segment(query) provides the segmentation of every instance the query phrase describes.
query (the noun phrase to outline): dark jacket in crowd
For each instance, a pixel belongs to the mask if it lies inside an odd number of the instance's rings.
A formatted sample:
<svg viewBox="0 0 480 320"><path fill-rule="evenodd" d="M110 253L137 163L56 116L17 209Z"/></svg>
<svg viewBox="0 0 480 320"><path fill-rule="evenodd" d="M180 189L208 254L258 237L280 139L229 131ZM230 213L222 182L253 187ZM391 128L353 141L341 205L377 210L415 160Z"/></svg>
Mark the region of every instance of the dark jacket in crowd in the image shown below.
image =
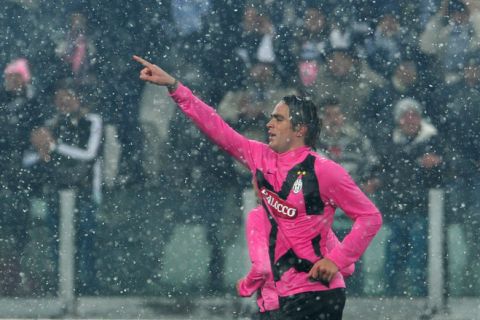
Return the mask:
<svg viewBox="0 0 480 320"><path fill-rule="evenodd" d="M382 189L390 208L385 212L386 216L393 215L398 212L402 212L402 214L415 214L419 212L425 212L428 196L429 189L440 185L442 178L442 171L443 165L431 168L426 168L421 165L420 159L427 153L432 153L442 156L441 146L436 128L429 123L423 120L420 131L417 136L413 138L405 137L397 128L393 133L390 143L386 145L382 154L382 164L383 168Z"/></svg>
<svg viewBox="0 0 480 320"><path fill-rule="evenodd" d="M26 170L22 169L22 162L23 154L30 144L30 134L33 128L42 124L43 120L41 109L36 99L30 99L25 96L16 96L6 93L0 97L0 182L3 187L7 187L13 191L21 188L25 188L31 183Z"/></svg>

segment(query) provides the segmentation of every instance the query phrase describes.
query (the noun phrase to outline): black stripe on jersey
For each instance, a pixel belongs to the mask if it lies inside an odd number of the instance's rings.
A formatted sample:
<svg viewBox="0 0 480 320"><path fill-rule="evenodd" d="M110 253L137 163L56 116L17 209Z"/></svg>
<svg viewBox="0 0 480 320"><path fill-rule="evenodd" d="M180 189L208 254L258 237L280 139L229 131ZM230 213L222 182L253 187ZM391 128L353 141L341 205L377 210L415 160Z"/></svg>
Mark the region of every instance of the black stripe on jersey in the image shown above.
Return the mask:
<svg viewBox="0 0 480 320"><path fill-rule="evenodd" d="M324 204L320 196L319 184L317 177L315 173L314 166L316 158L310 154L302 163L307 174L303 178L303 193L305 201L306 211L307 215L319 215L323 213L324 208Z"/></svg>
<svg viewBox="0 0 480 320"><path fill-rule="evenodd" d="M323 213L324 208L324 204L320 196L320 192L318 184L318 180L315 174L314 165L316 158L309 154L304 161L298 164L289 171L278 195L282 199L286 200L295 182L299 175L299 171L307 173L302 178L303 185L302 190L305 199L306 215L319 215ZM272 185L266 180L263 172L257 169L256 176L257 183L260 190L264 187L270 191L275 192Z"/></svg>
<svg viewBox="0 0 480 320"><path fill-rule="evenodd" d="M283 256L278 259L274 266L274 280L279 281L282 275L291 268L295 268L296 272L303 272L307 273L310 271L314 264L308 260L300 258L296 255L292 249L289 249Z"/></svg>
<svg viewBox="0 0 480 320"><path fill-rule="evenodd" d="M275 220L271 215L269 212L267 207L263 201L262 200L262 205L267 215L271 225L271 228L269 236L269 257L273 275L274 276L274 280L277 281L280 279L281 275L278 270L275 266L275 252L276 242L278 230L278 226Z"/></svg>
<svg viewBox="0 0 480 320"><path fill-rule="evenodd" d="M312 246L316 255L319 257L323 257L322 256L320 248L320 245L321 235L319 234L311 240Z"/></svg>

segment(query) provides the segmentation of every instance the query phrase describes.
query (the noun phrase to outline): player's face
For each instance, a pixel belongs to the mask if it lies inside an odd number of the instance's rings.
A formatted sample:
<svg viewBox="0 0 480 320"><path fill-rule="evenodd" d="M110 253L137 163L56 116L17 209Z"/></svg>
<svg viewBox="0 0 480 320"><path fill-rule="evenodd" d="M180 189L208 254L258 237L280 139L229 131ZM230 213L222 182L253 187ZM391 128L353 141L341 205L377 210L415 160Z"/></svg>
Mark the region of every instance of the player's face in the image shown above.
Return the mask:
<svg viewBox="0 0 480 320"><path fill-rule="evenodd" d="M268 133L268 142L270 147L276 152L281 153L288 151L294 147L294 142L296 138L296 133L293 128L290 118L288 105L282 101L276 105L271 115L271 120L267 123Z"/></svg>

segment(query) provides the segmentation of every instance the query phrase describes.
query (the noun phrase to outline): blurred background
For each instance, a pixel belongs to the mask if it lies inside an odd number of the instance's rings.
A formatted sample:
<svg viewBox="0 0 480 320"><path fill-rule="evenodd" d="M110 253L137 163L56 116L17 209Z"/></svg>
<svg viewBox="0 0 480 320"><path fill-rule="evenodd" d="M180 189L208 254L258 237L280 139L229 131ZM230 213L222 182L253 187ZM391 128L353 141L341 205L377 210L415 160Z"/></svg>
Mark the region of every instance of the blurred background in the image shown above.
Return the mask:
<svg viewBox="0 0 480 320"><path fill-rule="evenodd" d="M216 109L236 129L251 138L266 141L265 124L274 105L284 96L294 93L311 97L318 107L324 123L317 152L342 164L383 213L385 225L357 266L355 274L348 282L347 294L365 313L346 308L352 318L380 319L392 312L388 300L398 307L399 320L421 311L429 296L428 270L441 270L444 282L439 289L444 300L474 301L465 309L478 311L480 290L480 249L477 244L480 222L480 5L477 0L364 1L360 0L289 1L255 0L133 0L111 1L75 0L2 0L0 4L0 66L2 81L0 99L0 313L12 316L46 316L70 314L80 315L93 308L105 317L154 317L168 311L171 316L201 318L248 318L255 309L254 300L235 297L235 282L247 273L250 264L246 250L243 221L255 202L248 173L211 143L176 109L165 88L146 85L138 79L139 67L130 57L135 53L164 68ZM441 226L433 241L442 249L439 265L431 267L431 206L439 208ZM334 231L342 239L352 224L339 210ZM128 303L111 314L102 309L101 297L116 307ZM147 313L136 313L141 306L149 308ZM438 191L436 199L428 196L431 190ZM361 300L376 302L364 307ZM398 301L408 301L403 310Z"/></svg>

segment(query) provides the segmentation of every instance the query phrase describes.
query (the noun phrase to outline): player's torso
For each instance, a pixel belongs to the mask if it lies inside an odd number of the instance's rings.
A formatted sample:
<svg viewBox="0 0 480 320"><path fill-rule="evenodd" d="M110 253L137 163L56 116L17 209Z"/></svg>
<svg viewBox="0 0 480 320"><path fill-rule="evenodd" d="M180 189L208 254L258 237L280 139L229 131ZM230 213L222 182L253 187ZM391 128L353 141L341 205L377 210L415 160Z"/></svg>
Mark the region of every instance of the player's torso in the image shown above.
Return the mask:
<svg viewBox="0 0 480 320"><path fill-rule="evenodd" d="M280 163L275 166L265 165L256 169L255 176L260 198L264 207L274 219L290 243L294 247L297 254L306 258L315 259L312 255L311 240L326 233L331 226L334 211L330 206L326 206L321 197L319 178L315 171L315 165L317 157L313 152L306 152L294 158L295 162L289 163Z"/></svg>

